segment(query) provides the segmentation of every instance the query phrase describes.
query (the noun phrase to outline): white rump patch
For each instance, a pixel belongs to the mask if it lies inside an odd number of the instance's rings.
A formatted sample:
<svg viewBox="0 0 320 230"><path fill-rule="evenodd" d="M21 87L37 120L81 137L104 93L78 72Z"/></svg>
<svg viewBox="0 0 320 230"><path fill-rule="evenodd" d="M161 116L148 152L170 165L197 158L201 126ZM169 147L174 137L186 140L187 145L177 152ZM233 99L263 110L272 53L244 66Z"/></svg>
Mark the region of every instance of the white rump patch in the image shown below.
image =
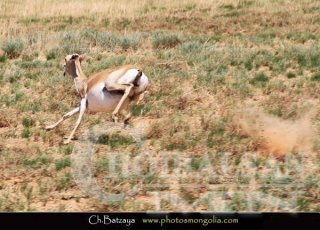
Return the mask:
<svg viewBox="0 0 320 230"><path fill-rule="evenodd" d="M117 82L117 83L122 84L129 84L133 82L138 74L139 73L137 69L130 69L128 70L127 70L125 74L120 78L119 79Z"/></svg>

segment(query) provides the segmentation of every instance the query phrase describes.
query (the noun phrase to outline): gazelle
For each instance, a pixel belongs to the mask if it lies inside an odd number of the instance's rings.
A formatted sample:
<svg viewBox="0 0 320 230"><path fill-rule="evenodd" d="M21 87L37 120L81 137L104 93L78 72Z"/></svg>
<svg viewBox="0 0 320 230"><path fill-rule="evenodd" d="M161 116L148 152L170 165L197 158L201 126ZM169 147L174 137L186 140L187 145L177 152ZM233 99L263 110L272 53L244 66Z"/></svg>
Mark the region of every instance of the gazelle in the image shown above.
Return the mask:
<svg viewBox="0 0 320 230"><path fill-rule="evenodd" d="M98 112L112 112L112 119L117 122L119 113L124 116L124 123L127 123L131 116L130 112L128 112L128 108L129 102L134 100L138 103L142 100L149 83L147 76L139 69L129 65L104 70L91 76L87 79L81 68L81 63L83 59L83 56L76 54L72 54L65 57L65 72L63 73L72 77L77 91L81 97L80 106L67 113L53 125L46 126L46 130L50 130L56 127L62 122L75 114L79 113L79 116L74 128L68 138L64 143L66 144L70 142L73 137L75 132L80 124L83 116L86 110L93 113Z"/></svg>

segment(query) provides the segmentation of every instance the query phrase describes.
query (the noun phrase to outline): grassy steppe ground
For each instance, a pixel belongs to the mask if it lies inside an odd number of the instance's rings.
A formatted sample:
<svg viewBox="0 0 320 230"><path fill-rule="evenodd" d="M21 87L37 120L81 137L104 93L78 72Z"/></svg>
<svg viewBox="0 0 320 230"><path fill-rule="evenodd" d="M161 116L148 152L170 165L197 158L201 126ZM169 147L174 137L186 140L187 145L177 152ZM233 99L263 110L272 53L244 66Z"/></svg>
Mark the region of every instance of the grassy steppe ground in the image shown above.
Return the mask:
<svg viewBox="0 0 320 230"><path fill-rule="evenodd" d="M164 210L225 210L259 210L268 211L283 210L320 211L319 175L320 155L319 129L320 57L320 2L315 0L290 1L286 0L234 0L205 1L187 0L179 1L141 0L96 1L80 0L65 1L57 0L46 1L36 0L1 0L0 5L0 157L0 211L71 211L86 210L125 211ZM105 133L95 145L96 175L105 191L119 193L127 190L138 184L142 186L161 185L161 190L177 194L183 201L173 201L164 197L156 206L153 201L156 188L151 192L143 189L119 204L104 205L82 193L74 182L70 168L73 145L62 146L62 138L69 133L75 122L75 118L70 119L53 131L47 132L42 127L55 121L66 112L78 105L79 101L71 79L63 76L63 60L66 54L75 52L85 54L86 60L83 64L84 72L88 75L109 67L127 64L136 64L143 67L151 82L149 92L142 104L132 108L133 116L132 125L145 124L144 151L150 151L159 156L165 151L180 153L183 159L190 159L190 170L201 177L192 188L179 184L192 184L192 177L180 179L178 184L174 177L164 180L147 165L140 166L147 177L141 178L133 177L115 180L103 180L108 162L105 153L109 151L128 152L133 158L140 150L127 135ZM86 115L77 134L80 138L88 128L111 121L109 114ZM222 157L229 157L227 176L238 179L228 183L218 178L224 177ZM203 162L203 154L212 167L218 179L212 181L204 180L209 170ZM268 196L283 201L296 197L294 205L276 204L269 200ZM210 191L216 191L224 195L220 198L221 206L208 195ZM257 199L247 196L251 192L265 195Z"/></svg>

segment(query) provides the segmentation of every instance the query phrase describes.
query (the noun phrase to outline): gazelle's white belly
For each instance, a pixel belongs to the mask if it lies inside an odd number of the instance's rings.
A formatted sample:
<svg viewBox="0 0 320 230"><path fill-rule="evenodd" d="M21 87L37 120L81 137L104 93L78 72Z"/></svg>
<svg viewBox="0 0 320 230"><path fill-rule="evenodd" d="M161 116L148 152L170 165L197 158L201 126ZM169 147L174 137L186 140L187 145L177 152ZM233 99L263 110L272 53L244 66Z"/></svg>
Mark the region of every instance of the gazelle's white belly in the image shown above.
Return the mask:
<svg viewBox="0 0 320 230"><path fill-rule="evenodd" d="M105 84L105 82L101 82L96 85L87 92L87 97L88 105L87 109L91 112L113 112L113 111L117 105L120 100L122 96L121 94L114 94L107 92L109 91L104 90Z"/></svg>

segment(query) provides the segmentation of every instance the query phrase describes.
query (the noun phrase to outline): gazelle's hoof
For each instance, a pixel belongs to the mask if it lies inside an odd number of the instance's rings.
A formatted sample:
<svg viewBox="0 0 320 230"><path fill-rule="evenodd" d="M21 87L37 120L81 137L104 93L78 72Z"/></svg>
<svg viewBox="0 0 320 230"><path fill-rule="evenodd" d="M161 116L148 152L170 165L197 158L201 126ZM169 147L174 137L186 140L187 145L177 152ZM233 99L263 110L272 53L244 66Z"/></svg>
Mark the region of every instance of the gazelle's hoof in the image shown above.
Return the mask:
<svg viewBox="0 0 320 230"><path fill-rule="evenodd" d="M63 144L67 145L68 144L72 141L70 140L73 140L73 137L64 137L63 140L64 138Z"/></svg>
<svg viewBox="0 0 320 230"><path fill-rule="evenodd" d="M118 116L114 114L112 116L112 120L114 123L118 123Z"/></svg>
<svg viewBox="0 0 320 230"><path fill-rule="evenodd" d="M48 125L50 126L46 126L45 129L46 130L48 131L53 129L55 127L52 125Z"/></svg>
<svg viewBox="0 0 320 230"><path fill-rule="evenodd" d="M69 140L66 140L62 143L65 145L69 144L71 140L67 139Z"/></svg>
<svg viewBox="0 0 320 230"><path fill-rule="evenodd" d="M129 125L129 119L125 119L127 120L124 120L123 125L124 128L127 128Z"/></svg>
<svg viewBox="0 0 320 230"><path fill-rule="evenodd" d="M67 139L72 140L78 140L78 137L74 136L70 138L69 136L64 136L63 139L65 140L69 140Z"/></svg>

